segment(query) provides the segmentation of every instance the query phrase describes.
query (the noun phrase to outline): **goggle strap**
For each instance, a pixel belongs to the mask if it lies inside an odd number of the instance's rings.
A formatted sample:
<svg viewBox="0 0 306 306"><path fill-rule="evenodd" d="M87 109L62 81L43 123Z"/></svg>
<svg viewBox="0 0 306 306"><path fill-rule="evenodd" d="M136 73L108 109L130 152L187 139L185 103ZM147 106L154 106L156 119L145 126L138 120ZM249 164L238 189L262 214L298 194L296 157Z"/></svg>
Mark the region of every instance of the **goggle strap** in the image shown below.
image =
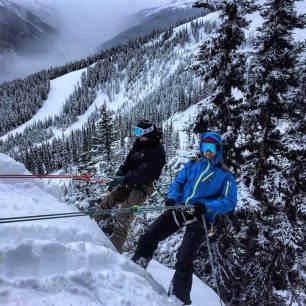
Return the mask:
<svg viewBox="0 0 306 306"><path fill-rule="evenodd" d="M143 135L147 134L153 131L154 130L154 126L152 125L151 127L144 129L143 130Z"/></svg>

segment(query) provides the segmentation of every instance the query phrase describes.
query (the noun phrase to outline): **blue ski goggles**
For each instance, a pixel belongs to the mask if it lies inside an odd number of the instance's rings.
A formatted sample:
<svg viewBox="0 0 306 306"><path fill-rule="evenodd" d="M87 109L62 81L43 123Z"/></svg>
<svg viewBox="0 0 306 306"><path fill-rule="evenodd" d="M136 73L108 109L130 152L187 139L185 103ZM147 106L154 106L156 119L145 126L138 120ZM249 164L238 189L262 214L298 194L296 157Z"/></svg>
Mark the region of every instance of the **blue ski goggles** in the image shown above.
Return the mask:
<svg viewBox="0 0 306 306"><path fill-rule="evenodd" d="M153 131L154 130L154 126L153 125L150 127L145 129L138 127L133 127L132 130L135 136L139 137L147 134Z"/></svg>
<svg viewBox="0 0 306 306"><path fill-rule="evenodd" d="M203 153L209 151L214 154L218 153L217 152L217 145L215 143L203 142L201 144L201 150Z"/></svg>

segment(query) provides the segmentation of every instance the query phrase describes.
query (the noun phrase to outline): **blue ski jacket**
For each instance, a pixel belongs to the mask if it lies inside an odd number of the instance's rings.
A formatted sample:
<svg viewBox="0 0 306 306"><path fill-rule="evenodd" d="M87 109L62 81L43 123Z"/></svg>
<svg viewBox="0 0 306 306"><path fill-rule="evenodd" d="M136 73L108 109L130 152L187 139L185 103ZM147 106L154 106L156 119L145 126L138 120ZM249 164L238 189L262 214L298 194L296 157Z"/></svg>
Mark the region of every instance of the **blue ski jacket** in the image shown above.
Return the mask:
<svg viewBox="0 0 306 306"><path fill-rule="evenodd" d="M196 203L201 203L205 204L206 210L205 216L208 221L213 222L215 221L215 216L219 214L224 214L232 211L235 209L237 201L237 189L234 177L228 170L224 170L221 166L222 160L223 148L220 134L215 132L206 132L201 137L201 142L207 137L214 139L219 145L219 146L216 156L211 160L206 159L204 156L197 160L186 163L183 169L178 174L170 186L168 194L168 199L174 199L177 204L181 204L190 205Z"/></svg>

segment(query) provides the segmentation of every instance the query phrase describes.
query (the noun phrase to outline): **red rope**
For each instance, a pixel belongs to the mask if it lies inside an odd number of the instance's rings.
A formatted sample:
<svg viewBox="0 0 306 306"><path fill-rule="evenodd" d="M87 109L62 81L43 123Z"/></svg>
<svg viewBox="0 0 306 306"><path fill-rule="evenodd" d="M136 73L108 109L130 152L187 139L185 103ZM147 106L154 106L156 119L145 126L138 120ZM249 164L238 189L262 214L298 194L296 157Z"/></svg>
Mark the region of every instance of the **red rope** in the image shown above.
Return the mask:
<svg viewBox="0 0 306 306"><path fill-rule="evenodd" d="M95 176L91 174L75 175L52 175L48 174L44 175L21 174L0 174L0 178L5 179L12 179L21 178L32 179L30 178L37 179L42 179L46 178L51 179L70 179L87 181L105 183L111 182L114 178L107 177L103 177Z"/></svg>

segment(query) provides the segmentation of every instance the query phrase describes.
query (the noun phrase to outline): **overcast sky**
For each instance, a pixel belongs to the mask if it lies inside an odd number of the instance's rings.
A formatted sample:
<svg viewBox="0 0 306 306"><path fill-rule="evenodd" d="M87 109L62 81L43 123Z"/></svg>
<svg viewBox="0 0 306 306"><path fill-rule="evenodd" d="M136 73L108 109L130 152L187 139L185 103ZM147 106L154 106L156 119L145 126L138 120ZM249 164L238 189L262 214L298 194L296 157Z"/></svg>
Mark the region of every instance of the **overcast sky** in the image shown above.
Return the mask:
<svg viewBox="0 0 306 306"><path fill-rule="evenodd" d="M0 82L5 80L24 76L47 67L63 64L71 60L79 59L92 54L97 46L111 38L125 29L131 20L126 17L146 8L158 7L170 2L170 0L12 0L20 4L26 4L30 7L44 7L42 16L38 17L46 16L45 20L53 20L53 25L60 33L53 51L50 47L50 53L39 56L17 57L11 64L11 70L0 77ZM52 18L44 12L50 7L52 10ZM62 50L61 56L54 52L58 48ZM37 13L34 8L33 13Z"/></svg>
<svg viewBox="0 0 306 306"><path fill-rule="evenodd" d="M170 1L168 0L51 0L59 13L61 22L61 27L66 37L67 37L79 47L89 51L93 49L104 41L108 40L121 31L126 27L126 23L124 23L124 17L140 11L141 9L160 6Z"/></svg>

